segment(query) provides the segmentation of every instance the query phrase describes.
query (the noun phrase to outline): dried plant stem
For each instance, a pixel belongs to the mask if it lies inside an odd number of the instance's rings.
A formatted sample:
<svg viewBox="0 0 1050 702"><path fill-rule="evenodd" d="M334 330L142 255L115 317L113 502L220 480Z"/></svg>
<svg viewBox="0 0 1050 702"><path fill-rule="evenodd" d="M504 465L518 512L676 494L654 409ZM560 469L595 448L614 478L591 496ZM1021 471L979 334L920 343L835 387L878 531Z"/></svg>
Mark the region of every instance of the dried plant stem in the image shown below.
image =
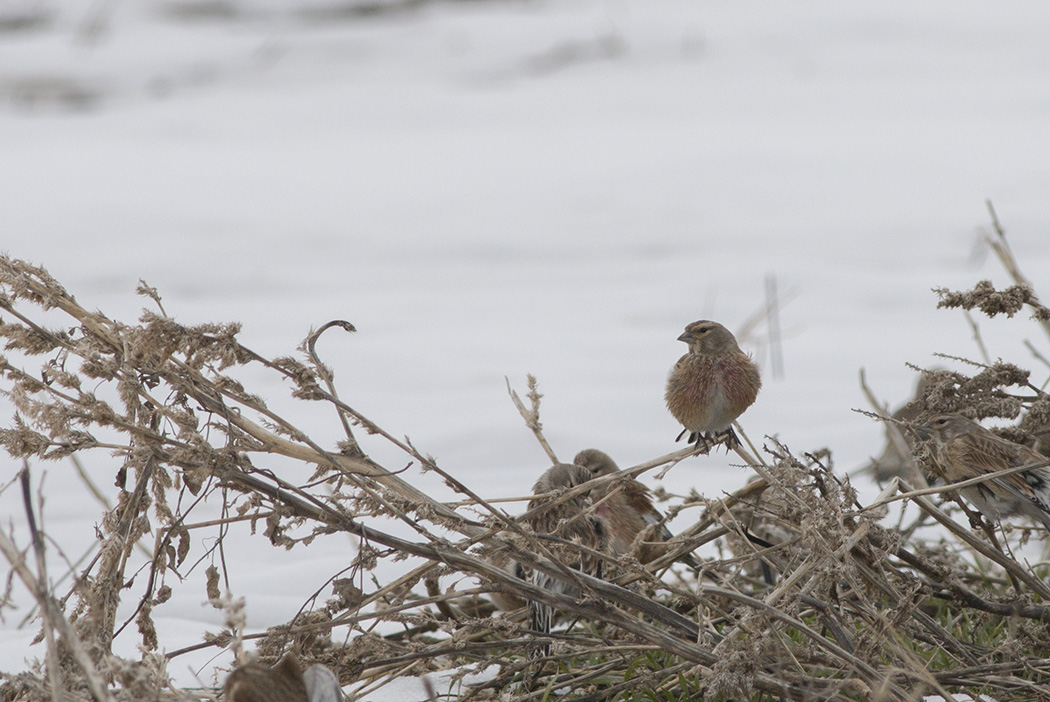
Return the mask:
<svg viewBox="0 0 1050 702"><path fill-rule="evenodd" d="M20 551L11 539L0 530L0 550L11 565L13 571L35 598L41 610L41 616L48 622L47 626L59 633L80 669L86 683L95 699L101 702L116 702L103 682L94 663L84 649L79 638L68 622L47 588L45 582L36 578L28 568Z"/></svg>
<svg viewBox="0 0 1050 702"><path fill-rule="evenodd" d="M575 611L592 616L597 615L596 605L576 601L572 598L536 586L457 549L437 543L426 544L404 540L360 524L345 515L336 512L307 496L302 497L284 493L250 475L229 468L223 477L228 480L239 482L282 503L302 516L328 523L373 542L407 553L481 575L528 599L538 600L564 610ZM644 613L655 620L678 629L685 637L696 638L696 625L675 612L636 594L600 579L577 572L576 580L607 602L616 602ZM563 574L565 565L552 563L507 541L505 545L516 559L530 567L555 576ZM668 636L648 626L647 633L664 641ZM605 611L603 616L609 616L612 612Z"/></svg>
<svg viewBox="0 0 1050 702"><path fill-rule="evenodd" d="M767 317L769 333L770 363L774 379L782 379L784 375L780 321L780 314L778 298L776 276L772 273L767 273L765 280L766 304L768 311Z"/></svg>
<svg viewBox="0 0 1050 702"><path fill-rule="evenodd" d="M514 404L552 463L559 463L556 454L550 446L542 432L542 425L539 420L539 413L541 394L539 394L536 378L529 373L527 378L531 408L526 408L517 393L513 389L508 378L505 379L508 392Z"/></svg>
<svg viewBox="0 0 1050 702"><path fill-rule="evenodd" d="M23 503L31 535L31 540L37 566L37 583L46 587L48 581L43 538L37 526L32 503L29 479L29 466L27 461L23 459L23 467L18 476L22 490ZM47 646L47 668L54 701L61 702L64 695L64 687L61 680L59 662L59 654L54 635L54 626L48 612L45 611L42 620L43 629ZM48 598L49 593L45 590L35 594Z"/></svg>
<svg viewBox="0 0 1050 702"><path fill-rule="evenodd" d="M878 419L883 422L889 439L900 456L904 458L908 468L909 477L925 482L909 446L896 420L891 417L887 406L880 403L866 382L865 370L861 368L859 372L860 384L863 392Z"/></svg>
<svg viewBox="0 0 1050 702"><path fill-rule="evenodd" d="M309 335L306 344L308 355L313 362L315 370L324 383L330 395L338 400L338 393L334 383L334 376L330 368L320 360L316 352L316 342L327 329L337 327L351 333L356 332L356 328L349 322L342 320L334 320L328 322ZM363 456L364 454L354 436L345 412L340 409L338 404L335 404L340 422L347 438L347 449L343 452L351 456Z"/></svg>
<svg viewBox="0 0 1050 702"><path fill-rule="evenodd" d="M974 341L978 348L984 363L990 365L992 362L989 354L982 337L979 326L969 310L964 310L964 315L971 329L973 335Z"/></svg>
<svg viewBox="0 0 1050 702"><path fill-rule="evenodd" d="M264 357L238 343L236 325L181 326L164 313L144 312L139 324L126 325L85 309L42 270L0 256L0 343L26 367L0 356L0 381L19 414L10 428L0 428L0 443L17 458L52 460L94 449L116 455L119 496L100 521L100 547L72 587L80 651L91 651L96 686L117 699L201 700L209 693L170 690L151 615L196 569L205 569L207 601L226 611L224 628L196 646L169 652L168 658L212 645L247 655L243 642L256 641L258 655L270 662L288 650L335 668L354 694L381 689L396 677L459 668L454 676L496 667L494 678L463 693L465 700L499 696L528 701L564 697L635 702L648 697L913 700L926 693L981 688L1004 702L1032 699L1036 686L1050 682L1043 630L1050 592L1039 573L1013 556L1032 530L1003 531L1000 550L940 512L925 497L976 485L976 481L918 491L897 480L868 507L820 454L797 458L774 438L757 448L743 431L739 457L760 476L722 498L681 497L662 520L690 518L651 563L531 529L538 516L589 493L591 505L567 515L564 522L606 515L622 482L698 455L691 446L562 491L490 501L450 469L346 403L315 347L320 333L343 322L328 323L302 343L300 359ZM237 587L238 550L227 540L230 524L248 521L277 547L307 548L315 539L352 537L358 552L319 585L311 581L297 615L267 632L244 633L244 606L220 593ZM36 550L39 572L33 576L10 539L0 534L0 548L41 605L50 660L41 671L0 676L0 695L29 702L53 702L67 690L86 698L91 670L63 652L78 645L50 590L42 547ZM295 424L293 414L275 412L224 369L249 365L277 373L301 400L330 403L347 438L330 451ZM936 398L991 398L991 410L1027 410L1035 418L1046 399L1018 368L998 362L973 365L977 377L929 374L944 384ZM422 472L435 472L462 500L442 502L411 484L413 472L389 470L363 452L353 435L358 427L387 442ZM550 460L557 461L539 422L540 393L531 375L527 404L506 383L509 395ZM128 661L108 653L132 620L142 636L142 661ZM909 528L877 521L889 502L915 500L921 515ZM524 624L524 599L544 603L557 611L552 629L542 634ZM138 608L123 625L113 615L126 587L137 587ZM29 308L70 316L57 331L40 324ZM582 556L603 562L602 579L570 567ZM699 549L695 573L667 569L678 557ZM939 522L956 538L945 543L916 536L919 523L943 535ZM485 593L503 596L510 611L494 617ZM537 500L524 514L507 514L504 501ZM146 533L154 534L152 558L135 549ZM1027 291L1013 291L992 301L1032 300ZM1029 397L1001 391L1009 384L1036 389ZM520 577L526 570L547 575L557 586ZM959 555L963 548L977 555L977 568ZM141 292L159 304L159 294L143 284ZM221 512L200 514L205 499ZM44 539L42 524L29 532Z"/></svg>
<svg viewBox="0 0 1050 702"><path fill-rule="evenodd" d="M913 490L907 487L906 483L899 481L895 484L900 486L903 491L899 494L893 495L891 489L893 485L889 486L874 502L861 510L868 511L878 509L890 503L934 494L955 493L962 489L1007 476L1013 474L1050 466L1050 459L1047 460L1001 470L946 485Z"/></svg>
<svg viewBox="0 0 1050 702"><path fill-rule="evenodd" d="M734 421L734 426L739 436L742 436L744 441L750 449L750 453L743 449L742 445L738 445L734 446L734 450L745 462L749 466L753 466L757 465L766 466L764 459L762 457L761 452L757 449L739 423Z"/></svg>
<svg viewBox="0 0 1050 702"><path fill-rule="evenodd" d="M971 535L969 531L961 527L930 502L924 496L913 497L914 502L924 511L945 527L974 550L1000 565L1008 574L1027 585L1030 589L1046 599L1050 599L1050 589L1041 581L1025 570L1015 561ZM902 486L907 490L908 486L902 482Z"/></svg>
<svg viewBox="0 0 1050 702"><path fill-rule="evenodd" d="M1000 222L991 200L986 200L986 205L990 215L995 233L995 237L989 236L985 237L986 242L996 254L1003 266L1014 281L1019 285L1023 285L1029 288L1035 289L1021 272L1020 268L1010 248L1006 238L1005 231ZM1050 339L1050 321L1043 319L1038 322Z"/></svg>

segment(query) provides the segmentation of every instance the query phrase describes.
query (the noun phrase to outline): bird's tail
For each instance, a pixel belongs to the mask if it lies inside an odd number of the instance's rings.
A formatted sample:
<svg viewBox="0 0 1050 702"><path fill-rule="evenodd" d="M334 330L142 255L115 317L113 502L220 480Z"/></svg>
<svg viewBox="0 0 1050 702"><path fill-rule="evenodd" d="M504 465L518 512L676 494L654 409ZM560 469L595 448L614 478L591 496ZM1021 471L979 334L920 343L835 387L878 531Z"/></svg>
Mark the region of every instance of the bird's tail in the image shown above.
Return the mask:
<svg viewBox="0 0 1050 702"><path fill-rule="evenodd" d="M700 571L702 566L699 560L691 553L685 553L678 557L676 560L696 572ZM673 534L665 524L661 528L660 534L661 540L665 542L669 541L673 538Z"/></svg>
<svg viewBox="0 0 1050 702"><path fill-rule="evenodd" d="M530 630L546 638L550 633L553 616L553 610L548 604L532 600L528 600L528 620ZM546 590L553 589L554 579L550 576L535 570L531 579L534 584ZM551 645L550 641L545 641L541 646L533 650L531 656L535 658L550 656L551 651Z"/></svg>

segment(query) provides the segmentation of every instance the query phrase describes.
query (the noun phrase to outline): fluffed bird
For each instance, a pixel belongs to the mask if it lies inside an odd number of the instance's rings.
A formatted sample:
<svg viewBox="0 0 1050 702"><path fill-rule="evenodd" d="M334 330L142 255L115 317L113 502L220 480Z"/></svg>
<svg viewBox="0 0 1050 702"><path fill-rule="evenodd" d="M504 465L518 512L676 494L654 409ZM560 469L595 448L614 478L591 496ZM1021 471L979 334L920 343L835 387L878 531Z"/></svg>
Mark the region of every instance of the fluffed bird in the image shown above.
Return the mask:
<svg viewBox="0 0 1050 702"><path fill-rule="evenodd" d="M591 491L591 500L595 504L594 513L606 524L608 548L616 557L634 552L635 542L641 534L655 525L660 524L655 533L663 543L674 537L666 525L661 523L664 516L655 508L648 488L634 478L615 482ZM598 449L584 449L575 456L573 463L587 469L593 478L619 473L620 469L610 456ZM638 545L636 556L644 564L655 560L668 551L662 544L642 540ZM679 557L680 561L697 571L701 565L692 554L687 553Z"/></svg>
<svg viewBox="0 0 1050 702"><path fill-rule="evenodd" d="M689 351L679 359L670 373L667 384L665 398L669 412L686 428L675 440L679 440L688 432L690 442L709 451L711 441L727 434L727 448L740 444L731 424L756 400L761 384L758 367L748 355L741 351L733 334L721 324L706 319L688 324L678 339L688 345Z"/></svg>
<svg viewBox="0 0 1050 702"><path fill-rule="evenodd" d="M920 427L920 436L927 436L933 440L933 463L947 483L959 482L1010 468L1042 462L1047 458L1028 447L1003 439L974 421L956 414L934 416ZM963 496L991 521L998 522L1004 517L1022 515L1035 519L1050 531L1050 468L1041 467L994 478L960 490Z"/></svg>
<svg viewBox="0 0 1050 702"><path fill-rule="evenodd" d="M599 553L604 552L607 544L606 526L600 518L588 512L592 502L587 491L559 503L558 493L579 486L591 479L591 473L582 467L572 464L555 464L538 479L533 488L535 498L528 503L529 516L526 521L535 532L552 535ZM560 545L544 539L543 544L566 565L590 575L601 577L601 559L599 555L591 554L567 544ZM520 577L528 577L538 586L563 594L575 595L578 591L570 582L538 571L531 572L515 563ZM542 634L550 633L553 610L549 605L535 601L528 601L529 628ZM543 655L549 654L549 645L542 648Z"/></svg>

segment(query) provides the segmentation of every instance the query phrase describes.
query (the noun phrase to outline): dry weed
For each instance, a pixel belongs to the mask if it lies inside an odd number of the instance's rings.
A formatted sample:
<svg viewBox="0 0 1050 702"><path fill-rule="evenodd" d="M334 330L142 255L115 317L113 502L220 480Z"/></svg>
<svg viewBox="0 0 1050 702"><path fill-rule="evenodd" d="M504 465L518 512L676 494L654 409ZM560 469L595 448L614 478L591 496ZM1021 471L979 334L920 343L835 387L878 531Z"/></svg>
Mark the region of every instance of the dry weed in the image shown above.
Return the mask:
<svg viewBox="0 0 1050 702"><path fill-rule="evenodd" d="M199 647L231 648L244 663L249 639L266 665L290 651L307 663L328 665L353 698L399 677L454 670L453 679L487 670L487 682L454 688L461 699L668 699L917 700L925 693L983 692L999 700L1050 699L1047 568L1029 565L1011 554L1046 534L1020 524L980 533L958 521L945 486L917 490L897 481L871 505L861 505L850 481L832 471L827 454L798 456L771 439L761 454L740 453L761 477L722 499L690 496L700 515L673 543L672 551L644 568L636 559L607 557L602 579L565 569L584 547L531 531L529 514L512 517L339 398L332 373L314 353L316 336L332 325L354 331L345 321L324 326L303 343L300 357L266 358L239 343L237 324L184 326L166 315L157 291L143 284L139 291L157 307L129 325L85 309L43 269L6 257L0 259L0 296L3 391L18 413L0 437L7 454L25 463L21 476L31 543L19 544L0 531L0 547L15 577L36 599L47 658L29 670L3 673L0 700L214 700L219 692L173 689L165 667L181 651L163 651L152 619L189 572L203 568L209 602L227 612L227 625ZM275 547L305 548L316 539L351 533L362 546L347 571L331 575L331 596L263 635L245 635L243 605L226 592L224 541L232 523L246 521ZM35 464L102 450L111 453L120 498L102 517L94 556L64 593L49 582L44 532L38 528L28 479ZM925 370L921 402L926 411L1010 419L1005 437L1039 447L1041 429L1050 423L1050 397L1016 364L965 362L973 371ZM339 450L327 450L235 379L234 368L261 366L293 383L295 397L331 405L346 431ZM1049 316L1016 266L999 230L994 243L1017 284L998 292L986 281L965 292L940 291L941 305L1011 315L1028 306L1041 323ZM439 503L366 454L353 434L361 430L384 438L464 496L456 505ZM527 629L522 611L493 615L485 593L550 604L568 625L543 638ZM556 577L572 577L580 596L547 591L493 564L502 558ZM699 575L667 570L678 554L716 543L719 553L702 561ZM530 378L529 408L511 391L527 424L553 458L539 422L540 394ZM138 632L142 656L132 660L113 654L113 639L132 624ZM385 584L370 577L382 560L411 559L408 574ZM293 483L266 467L277 456L306 466L308 479ZM633 477L692 455L688 448L627 470ZM221 519L197 519L197 507L210 495L224 505ZM122 621L116 613L123 598L137 602L135 616ZM140 548L149 554L144 573L129 573ZM447 585L465 574L481 585L473 590ZM593 483L550 498L564 504ZM412 537L394 535L391 523L406 524ZM535 655L553 642L550 656Z"/></svg>

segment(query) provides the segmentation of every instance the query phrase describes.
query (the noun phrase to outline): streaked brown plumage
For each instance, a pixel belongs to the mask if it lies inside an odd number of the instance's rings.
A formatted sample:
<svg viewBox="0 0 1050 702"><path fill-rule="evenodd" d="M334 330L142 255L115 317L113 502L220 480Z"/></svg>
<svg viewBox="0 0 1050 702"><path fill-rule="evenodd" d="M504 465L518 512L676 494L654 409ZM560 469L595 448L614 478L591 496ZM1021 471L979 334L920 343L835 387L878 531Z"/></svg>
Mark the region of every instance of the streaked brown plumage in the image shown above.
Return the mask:
<svg viewBox="0 0 1050 702"><path fill-rule="evenodd" d="M979 424L961 415L949 414L935 416L922 425L920 433L925 432L934 441L933 452L935 467L949 484L985 475L1010 468L1046 461L1044 456L1029 448L1001 438ZM1042 467L991 479L983 483L960 490L963 496L991 521L998 521L1007 516L1022 515L1035 519L1050 531L1050 468Z"/></svg>
<svg viewBox="0 0 1050 702"><path fill-rule="evenodd" d="M249 663L234 670L227 678L224 685L226 699L230 702L263 702L270 699L288 702L309 702L301 668L295 655L287 654L271 668L258 663Z"/></svg>
<svg viewBox="0 0 1050 702"><path fill-rule="evenodd" d="M287 652L272 668L256 662L248 663L235 669L227 678L224 685L224 695L227 702L341 702L342 694L336 676L325 666L316 664L303 671L296 656Z"/></svg>
<svg viewBox="0 0 1050 702"><path fill-rule="evenodd" d="M673 538L666 525L660 524L663 517L654 505L648 488L634 478L620 482L614 482L590 492L595 514L605 522L609 550L616 556L632 553L643 563L649 563L668 551L657 539L662 542ZM600 477L620 472L619 468L610 456L598 449L586 449L579 452L574 459L573 463L587 469L592 477ZM695 569L699 568L699 562L690 554L685 554L679 559ZM634 549L640 534L642 538Z"/></svg>
<svg viewBox="0 0 1050 702"><path fill-rule="evenodd" d="M665 398L669 411L686 428L677 439L689 432L689 441L709 449L708 441L728 433L727 447L739 443L731 424L755 401L761 385L758 367L749 356L740 350L733 334L719 323L707 320L701 320L688 325L678 339L689 345L689 352L680 358L670 373L667 384Z"/></svg>
<svg viewBox="0 0 1050 702"><path fill-rule="evenodd" d="M527 511L539 510L524 521L532 530L541 533L550 534L600 550L604 543L604 533L601 525L592 517L582 516L590 509L592 502L589 492L584 492L570 500L543 510L545 503L556 501L551 497L536 497L528 503ZM533 487L533 494L539 495L567 489L588 481L592 476L578 466L566 464L556 464L542 474ZM529 575L518 562L505 552L496 552L487 558L490 563L519 578L528 579ZM524 607L527 603L511 592L495 591L490 594L495 605L505 612ZM597 566L589 561L585 564L581 563L578 552L567 554L567 564L578 568L583 564L588 572L595 570Z"/></svg>
<svg viewBox="0 0 1050 702"><path fill-rule="evenodd" d="M591 473L582 467L572 464L555 464L537 479L532 492L538 496L528 503L529 512L536 511L526 520L535 532L549 534L597 552L606 550L606 527L602 519L588 513L592 502L587 491L559 504L557 493L580 485L591 479ZM572 546L543 541L545 545L565 564L590 575L601 576L601 557L584 552ZM574 595L577 589L570 583L538 571L531 573L519 564L513 564L518 577L529 578L537 585L560 593ZM551 607L541 602L528 601L530 629L544 634L549 633L553 614ZM544 655L549 654L549 645L541 649Z"/></svg>
<svg viewBox="0 0 1050 702"><path fill-rule="evenodd" d="M578 539L583 543L599 549L600 540L597 536L599 528L579 516L591 505L591 497L586 491L556 505L557 498L546 494L562 491L579 486L591 479L591 473L580 466L573 464L557 463L543 473L533 486L533 493L537 496L528 503L528 512L536 511L526 520L535 531L550 534L555 534L566 539ZM548 504L552 506L540 510Z"/></svg>

